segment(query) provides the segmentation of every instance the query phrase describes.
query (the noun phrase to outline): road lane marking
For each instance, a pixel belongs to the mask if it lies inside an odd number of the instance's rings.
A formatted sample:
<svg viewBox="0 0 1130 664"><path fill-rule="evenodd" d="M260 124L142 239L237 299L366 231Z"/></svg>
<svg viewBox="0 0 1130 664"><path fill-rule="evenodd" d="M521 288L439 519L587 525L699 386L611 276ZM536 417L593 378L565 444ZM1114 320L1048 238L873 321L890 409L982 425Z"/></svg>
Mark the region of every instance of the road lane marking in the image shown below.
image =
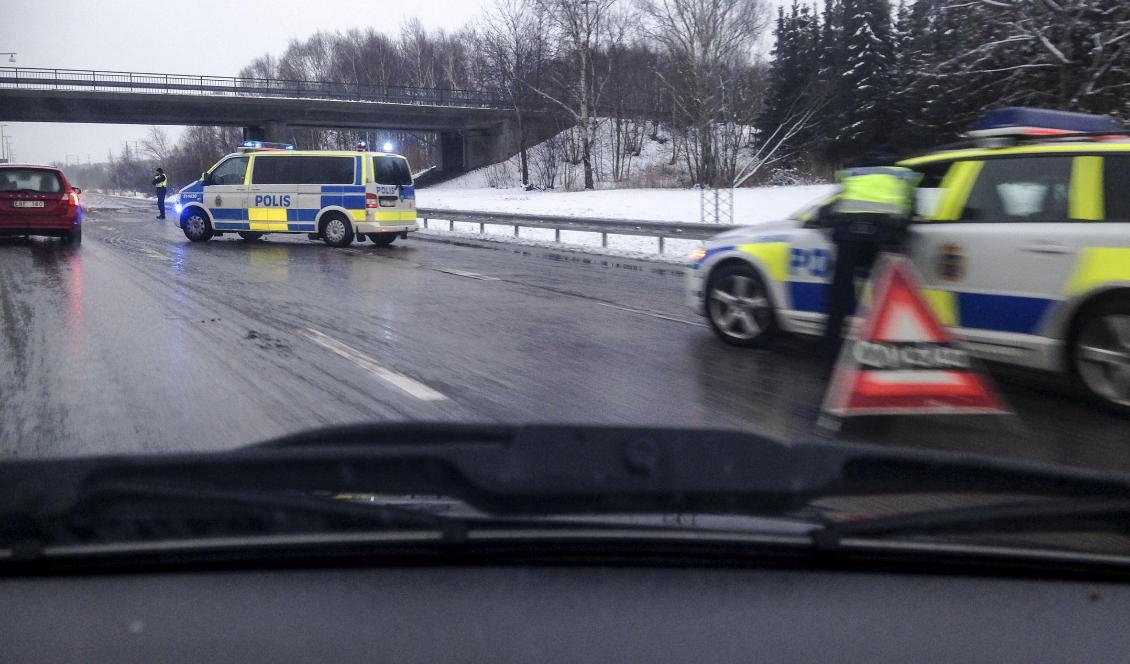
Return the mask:
<svg viewBox="0 0 1130 664"><path fill-rule="evenodd" d="M472 272L447 268L432 268L436 271L440 272L468 278L486 281L499 281L500 279L496 277L487 276Z"/></svg>
<svg viewBox="0 0 1130 664"><path fill-rule="evenodd" d="M654 311L634 308L605 302L598 302L598 305L619 310L660 319L694 326L707 327L707 324L702 322L689 320Z"/></svg>
<svg viewBox="0 0 1130 664"><path fill-rule="evenodd" d="M438 401L448 399L445 395L414 379L382 366L369 357L345 344L314 329L307 328L301 331L303 335L313 342L350 361L379 378L418 399L426 401Z"/></svg>

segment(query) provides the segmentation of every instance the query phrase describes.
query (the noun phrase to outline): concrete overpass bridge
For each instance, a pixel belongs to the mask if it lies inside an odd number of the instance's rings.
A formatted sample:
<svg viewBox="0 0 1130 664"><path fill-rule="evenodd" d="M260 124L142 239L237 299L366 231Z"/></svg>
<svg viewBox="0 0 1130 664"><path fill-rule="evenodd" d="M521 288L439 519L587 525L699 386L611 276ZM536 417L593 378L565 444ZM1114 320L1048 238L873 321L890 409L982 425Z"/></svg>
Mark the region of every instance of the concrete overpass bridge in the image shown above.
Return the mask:
<svg viewBox="0 0 1130 664"><path fill-rule="evenodd" d="M246 139L288 142L291 127L347 129L392 129L436 132L440 139L440 167L447 172L463 171L504 160L518 151L518 137L513 115L503 99L488 93L466 90L364 85L350 83L108 71L0 67L0 121L238 126L243 128ZM548 111L533 114L525 123L530 145L552 136L560 127L558 117Z"/></svg>

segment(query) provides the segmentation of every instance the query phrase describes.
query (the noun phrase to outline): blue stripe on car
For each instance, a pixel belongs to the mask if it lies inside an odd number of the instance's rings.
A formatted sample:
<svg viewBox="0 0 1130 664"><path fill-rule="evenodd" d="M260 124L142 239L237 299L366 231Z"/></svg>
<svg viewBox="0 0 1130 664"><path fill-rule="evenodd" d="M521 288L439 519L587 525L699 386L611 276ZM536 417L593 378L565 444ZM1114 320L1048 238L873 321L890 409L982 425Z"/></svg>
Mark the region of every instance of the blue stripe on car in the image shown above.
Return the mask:
<svg viewBox="0 0 1130 664"><path fill-rule="evenodd" d="M957 292L959 325L964 328L1031 334L1037 333L1041 322L1056 300L1021 296Z"/></svg>
<svg viewBox="0 0 1130 664"><path fill-rule="evenodd" d="M825 312L826 308L825 301L825 296L828 284L818 282L794 282L789 282L792 307L796 311L815 312Z"/></svg>

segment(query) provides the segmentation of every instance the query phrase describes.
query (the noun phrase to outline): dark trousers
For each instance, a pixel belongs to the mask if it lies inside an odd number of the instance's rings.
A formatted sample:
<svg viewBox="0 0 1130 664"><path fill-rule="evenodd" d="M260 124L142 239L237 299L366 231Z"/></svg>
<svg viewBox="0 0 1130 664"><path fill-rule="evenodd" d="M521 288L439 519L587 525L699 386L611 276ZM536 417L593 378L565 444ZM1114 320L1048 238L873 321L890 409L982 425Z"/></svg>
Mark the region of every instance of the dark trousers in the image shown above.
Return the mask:
<svg viewBox="0 0 1130 664"><path fill-rule="evenodd" d="M165 217L165 201L167 189L166 187L159 187L156 189L157 201L157 205L159 214L159 218L164 219Z"/></svg>
<svg viewBox="0 0 1130 664"><path fill-rule="evenodd" d="M857 306L854 282L857 273L862 272L864 276L868 275L877 257L881 245L875 241L846 238L836 242L837 251L835 260L833 278L828 294L827 319L823 340L825 351L835 354L841 344L843 324L847 316L853 314Z"/></svg>

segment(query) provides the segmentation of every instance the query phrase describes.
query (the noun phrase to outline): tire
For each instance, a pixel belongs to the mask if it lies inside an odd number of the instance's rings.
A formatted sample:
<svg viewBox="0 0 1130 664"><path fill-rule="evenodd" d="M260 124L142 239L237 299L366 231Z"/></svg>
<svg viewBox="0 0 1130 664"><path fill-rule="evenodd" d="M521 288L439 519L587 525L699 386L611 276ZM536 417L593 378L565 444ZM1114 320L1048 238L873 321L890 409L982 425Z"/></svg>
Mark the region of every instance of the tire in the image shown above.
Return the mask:
<svg viewBox="0 0 1130 664"><path fill-rule="evenodd" d="M322 238L327 245L340 248L349 246L354 241L354 232L351 221L343 215L339 213L332 213L327 215L322 221L320 227Z"/></svg>
<svg viewBox="0 0 1130 664"><path fill-rule="evenodd" d="M1121 298L1102 301L1087 307L1080 313L1070 335L1069 352L1071 370L1081 385L1091 397L1112 410L1130 416L1130 299Z"/></svg>
<svg viewBox="0 0 1130 664"><path fill-rule="evenodd" d="M214 234L211 224L206 214L197 208L191 208L183 214L181 226L185 235L190 241L197 242L205 242L212 238Z"/></svg>
<svg viewBox="0 0 1130 664"><path fill-rule="evenodd" d="M764 281L752 266L734 264L717 268L707 279L705 308L710 325L717 336L728 344L743 347L761 347L771 341L778 331L775 310Z"/></svg>
<svg viewBox="0 0 1130 664"><path fill-rule="evenodd" d="M387 233L374 233L368 234L369 240L374 244L380 247L386 247L391 245L398 237L398 233L392 232Z"/></svg>
<svg viewBox="0 0 1130 664"><path fill-rule="evenodd" d="M244 240L250 242L255 241L260 239L264 236L264 232L240 231L236 233Z"/></svg>
<svg viewBox="0 0 1130 664"><path fill-rule="evenodd" d="M63 243L67 245L76 246L81 245L82 239L82 229L81 225L71 230L64 233L61 238Z"/></svg>

